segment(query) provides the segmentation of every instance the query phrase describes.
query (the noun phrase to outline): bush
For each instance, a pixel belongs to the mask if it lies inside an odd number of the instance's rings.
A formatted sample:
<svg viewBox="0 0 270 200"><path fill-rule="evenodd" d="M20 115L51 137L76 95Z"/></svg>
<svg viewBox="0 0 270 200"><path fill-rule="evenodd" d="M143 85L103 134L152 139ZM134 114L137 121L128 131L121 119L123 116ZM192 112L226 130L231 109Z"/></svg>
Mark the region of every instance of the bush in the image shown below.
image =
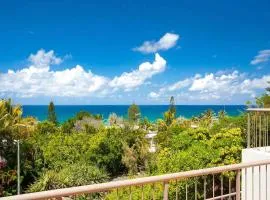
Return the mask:
<svg viewBox="0 0 270 200"><path fill-rule="evenodd" d="M47 190L63 188L68 187L86 185L99 183L104 182L108 180L108 176L104 170L101 170L94 166L89 165L85 163L77 162L79 163L74 163L71 165L67 166L62 169L58 171L54 170L49 170L43 173L39 179L29 187L28 191L31 192L45 191Z"/></svg>

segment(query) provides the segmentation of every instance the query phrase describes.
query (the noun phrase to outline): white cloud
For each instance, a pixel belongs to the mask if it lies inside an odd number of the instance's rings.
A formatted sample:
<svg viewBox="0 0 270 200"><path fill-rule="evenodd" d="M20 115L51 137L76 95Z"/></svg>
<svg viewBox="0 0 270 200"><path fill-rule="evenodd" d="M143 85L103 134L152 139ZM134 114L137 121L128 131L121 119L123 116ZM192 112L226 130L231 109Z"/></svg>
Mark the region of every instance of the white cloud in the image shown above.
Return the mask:
<svg viewBox="0 0 270 200"><path fill-rule="evenodd" d="M192 80L193 79L188 78L187 79L181 80L173 84L168 87L168 90L171 91L179 90L179 89L187 87L191 84Z"/></svg>
<svg viewBox="0 0 270 200"><path fill-rule="evenodd" d="M51 71L51 65L57 65L64 61L60 58L55 56L54 51L50 51L46 52L44 50L40 50L35 54L31 54L28 59L30 62L30 66L24 68L18 71L8 70L8 73L0 74L0 80L1 84L0 91L2 93L15 95L19 97L49 96L50 97L54 96L69 97L89 96L96 91L101 89L108 81L106 77L101 76L93 74L91 71L85 71L82 66L78 65L70 69L66 69L61 71Z"/></svg>
<svg viewBox="0 0 270 200"><path fill-rule="evenodd" d="M0 79L1 85L0 90L0 94L13 95L20 97L35 97L39 96L58 97L80 97L91 96L99 97L108 95L120 89L131 90L138 87L143 84L155 74L163 72L166 66L166 62L162 57L156 54L154 63L144 62L137 69L129 73L125 72L120 76L112 79L99 75L95 74L90 71L86 71L82 66L77 65L73 68L55 71L51 70L51 65L57 65L63 62L63 59L56 56L52 50L47 52L40 50L35 54L31 54L28 59L30 63L29 66L17 71L10 70L6 73L0 73Z"/></svg>
<svg viewBox="0 0 270 200"><path fill-rule="evenodd" d="M250 63L250 64L255 65L263 63L268 62L270 58L270 49L266 49L268 50L263 50L259 51L257 56L255 56L251 62Z"/></svg>
<svg viewBox="0 0 270 200"><path fill-rule="evenodd" d="M166 86L162 86L158 91L159 92L153 92L153 91L148 94L148 97L155 99L159 98L160 97L165 95L165 98L167 98L166 95L167 94L171 92L179 91L180 89L184 89L190 86L195 78L198 78L202 76L200 74L196 74L194 77L183 79L185 80L181 80L174 83Z"/></svg>
<svg viewBox="0 0 270 200"><path fill-rule="evenodd" d="M159 39L159 41L145 41L141 46L133 48L134 51L138 51L144 53L153 53L157 52L161 50L167 50L173 47L177 44L177 42L180 37L178 34L168 33L167 32L164 36Z"/></svg>
<svg viewBox="0 0 270 200"><path fill-rule="evenodd" d="M212 73L206 75L200 78L196 78L190 86L189 91L196 92L207 95L211 96L211 94L213 98L224 98L224 99L233 97L235 95L243 94L247 94L251 96L255 96L258 89L263 91L267 87L267 83L270 79L270 75L266 75L259 78L248 78L246 74L242 74L237 71L233 71L235 72L220 75L216 75Z"/></svg>
<svg viewBox="0 0 270 200"><path fill-rule="evenodd" d="M176 81L175 83L156 86L150 82L152 77L163 72L166 68L166 60L156 53L155 58L153 62L145 62L139 65L136 69L111 78L96 74L79 65L67 69L59 70L53 70L51 65L59 65L66 59L58 57L53 51L40 50L35 54L31 54L28 59L29 65L17 71L9 70L5 73L0 73L0 84L1 82L0 92L1 96L18 97L92 97L114 97L118 99L118 95L121 95L121 91L131 91L136 90L141 86L152 88L157 88L156 91L152 89L145 98L149 98L153 100L167 102L170 96L176 96L177 102L188 103L197 103L228 102L239 97L247 99L259 95L267 85L267 81L270 81L270 75L265 75L260 77L252 78L247 74L236 71L220 71L216 73L199 74ZM132 94L127 93L125 97L132 96Z"/></svg>
<svg viewBox="0 0 270 200"><path fill-rule="evenodd" d="M70 97L87 96L98 90L102 88L107 81L107 78L93 74L91 71L85 71L82 67L78 65L74 68L68 69L61 71L50 71L50 67L44 65L42 69L39 68L32 64L29 68L25 68L21 70L15 71L10 70L5 74L0 74L0 79L1 85L0 92L11 94L21 97L46 96L55 96Z"/></svg>
<svg viewBox="0 0 270 200"><path fill-rule="evenodd" d="M270 75L265 75L260 78L248 79L248 78L243 81L239 86L239 92L243 94L250 94L252 96L256 96L255 90L260 89L264 89L268 86L269 86L268 82L270 81Z"/></svg>
<svg viewBox="0 0 270 200"><path fill-rule="evenodd" d="M119 89L121 88L127 91L129 91L143 84L146 80L150 78L154 75L160 73L164 71L166 67L166 60L161 57L157 52L155 55L155 60L153 63L145 62L139 65L138 69L135 70L131 72L125 72L121 75L116 77L112 80L111 80L109 84L112 88Z"/></svg>
<svg viewBox="0 0 270 200"><path fill-rule="evenodd" d="M149 97L154 99L159 97L161 95L155 92L150 92L148 95Z"/></svg>
<svg viewBox="0 0 270 200"><path fill-rule="evenodd" d="M238 83L235 81L239 78L239 74L237 70L229 74L215 75L213 73L207 74L203 77L201 77L195 78L190 88L188 89L191 91L206 91L227 90L228 88L228 86L232 86Z"/></svg>
<svg viewBox="0 0 270 200"><path fill-rule="evenodd" d="M203 102L211 102L217 100L221 100L225 101L230 100L237 96L246 96L246 98L257 96L259 91L262 92L267 86L267 82L270 81L270 75L266 75L261 77L253 78L249 78L246 74L235 71L234 72L218 73L215 74L213 73L202 75L197 74L192 77L181 80L173 84L160 88L158 92L151 91L148 96L153 99L164 98L174 95L180 98L184 98L185 101L189 101L197 102L199 99ZM179 92L182 94L179 96Z"/></svg>
<svg viewBox="0 0 270 200"><path fill-rule="evenodd" d="M50 66L51 65L57 65L61 63L62 63L63 60L62 59L55 56L53 50L49 51L46 54L45 50L41 49L35 54L31 54L28 59L31 63L32 63L33 67L38 68L46 68Z"/></svg>

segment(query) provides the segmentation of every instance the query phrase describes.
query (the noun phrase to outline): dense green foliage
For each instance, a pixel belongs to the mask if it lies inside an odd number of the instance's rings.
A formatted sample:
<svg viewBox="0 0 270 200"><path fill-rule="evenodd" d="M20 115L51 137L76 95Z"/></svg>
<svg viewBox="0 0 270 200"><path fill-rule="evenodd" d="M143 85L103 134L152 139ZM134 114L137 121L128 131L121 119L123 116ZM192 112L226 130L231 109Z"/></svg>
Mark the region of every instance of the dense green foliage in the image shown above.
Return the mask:
<svg viewBox="0 0 270 200"><path fill-rule="evenodd" d="M94 166L89 165L85 163L76 162L61 169L56 171L57 170L52 170L44 171L36 182L29 187L28 191L31 192L45 191L48 190L68 187L84 185L91 184L93 184L101 182L108 180L108 177L105 171L98 168Z"/></svg>
<svg viewBox="0 0 270 200"><path fill-rule="evenodd" d="M16 173L16 169L17 165L16 162L17 144L18 140L22 141L29 137L33 131L36 124L36 120L32 118L22 118L22 110L20 106L16 106L12 105L11 100L0 100L0 176L0 196L10 195L16 193L16 179L17 181ZM21 159L22 157L21 168L22 171L21 176L24 177L28 177L25 179L32 180L32 171L29 165L31 161L28 159L30 153L27 144L22 142L21 145L22 152Z"/></svg>
<svg viewBox="0 0 270 200"><path fill-rule="evenodd" d="M256 98L256 104L260 107L270 108L270 85L268 88L267 86L265 93L260 96ZM267 83L270 84L270 81Z"/></svg>
<svg viewBox="0 0 270 200"><path fill-rule="evenodd" d="M84 132L94 133L96 132L98 128L102 126L102 116L100 115L92 115L91 113L84 111L80 111L73 117L64 122L61 126L61 129L63 133L70 133L75 131L76 132L80 131L80 130Z"/></svg>
<svg viewBox="0 0 270 200"><path fill-rule="evenodd" d="M111 114L108 121L108 125L104 123L101 116L82 111L62 124L58 124L56 119L39 122L33 118L21 118L22 110L20 106L13 106L10 101L0 100L0 141L8 141L1 145L0 156L6 160L5 165L0 165L0 171L3 175L1 181L0 196L16 194L16 146L12 140L21 139L21 183L23 192L32 192L104 182L119 178L135 177L145 175L152 175L183 171L221 165L236 163L240 162L240 153L245 144L246 116L230 117L222 110L216 117L210 109L199 116L189 119L177 118L174 100L172 96L167 112L163 114L165 119L159 119L155 122L151 122L146 118L140 118L140 108L133 103L128 110L128 119L121 118L115 114ZM145 137L149 130L158 132L155 141L158 150L154 153L149 153L149 142ZM133 192L133 199L140 199L141 188L136 187ZM162 194L161 189L163 185L155 185L156 199ZM101 198L110 199L115 199L115 191ZM128 196L128 191L122 190L118 194L123 198ZM150 194L153 189L148 185L144 189L146 195ZM198 128L190 128L193 123ZM185 189L180 185L180 190ZM85 195L86 199L91 197ZM55 113L53 108L51 113Z"/></svg>

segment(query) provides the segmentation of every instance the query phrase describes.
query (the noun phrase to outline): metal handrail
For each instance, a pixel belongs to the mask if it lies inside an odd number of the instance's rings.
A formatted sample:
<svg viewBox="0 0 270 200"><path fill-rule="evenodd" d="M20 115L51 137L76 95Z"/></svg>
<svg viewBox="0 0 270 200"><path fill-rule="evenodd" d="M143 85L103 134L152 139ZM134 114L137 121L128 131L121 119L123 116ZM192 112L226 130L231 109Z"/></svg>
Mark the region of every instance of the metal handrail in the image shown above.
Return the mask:
<svg viewBox="0 0 270 200"><path fill-rule="evenodd" d="M162 175L146 177L119 181L115 181L104 183L89 185L75 187L51 190L33 193L24 194L0 198L2 200L30 200L45 199L61 197L76 195L80 194L95 193L100 192L109 191L113 189L131 186L135 186L148 184L160 182L167 183L172 180L180 180L184 179L189 178L214 174L231 171L238 171L247 168L270 164L270 160L263 160L260 161L244 163L215 167L203 169L189 171Z"/></svg>
<svg viewBox="0 0 270 200"><path fill-rule="evenodd" d="M247 111L251 111L260 112L270 112L270 108L248 108Z"/></svg>

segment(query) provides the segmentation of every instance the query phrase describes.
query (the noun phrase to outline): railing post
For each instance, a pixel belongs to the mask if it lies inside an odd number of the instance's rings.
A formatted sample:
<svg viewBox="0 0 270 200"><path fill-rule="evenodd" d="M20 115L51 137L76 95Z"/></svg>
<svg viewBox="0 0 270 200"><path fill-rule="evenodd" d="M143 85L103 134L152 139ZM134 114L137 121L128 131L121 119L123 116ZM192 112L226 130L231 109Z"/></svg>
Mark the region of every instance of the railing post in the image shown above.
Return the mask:
<svg viewBox="0 0 270 200"><path fill-rule="evenodd" d="M132 197L131 186L129 188L129 200L132 200Z"/></svg>
<svg viewBox="0 0 270 200"><path fill-rule="evenodd" d="M236 200L240 200L241 198L241 184L240 180L241 170L239 170L241 169L237 170L236 179Z"/></svg>
<svg viewBox="0 0 270 200"><path fill-rule="evenodd" d="M163 191L163 200L168 200L169 184L169 182L164 182L164 184L163 188L164 186Z"/></svg>
<svg viewBox="0 0 270 200"><path fill-rule="evenodd" d="M247 129L248 133L247 140L247 147L250 148L250 113L248 113L248 122L247 127L248 125Z"/></svg>
<svg viewBox="0 0 270 200"><path fill-rule="evenodd" d="M204 200L206 200L206 188L207 182L206 181L206 177L204 177Z"/></svg>
<svg viewBox="0 0 270 200"><path fill-rule="evenodd" d="M262 129L261 125L262 127L261 119L262 117L260 113L259 121L260 119L259 124L259 147L262 147L261 143L262 141Z"/></svg>

